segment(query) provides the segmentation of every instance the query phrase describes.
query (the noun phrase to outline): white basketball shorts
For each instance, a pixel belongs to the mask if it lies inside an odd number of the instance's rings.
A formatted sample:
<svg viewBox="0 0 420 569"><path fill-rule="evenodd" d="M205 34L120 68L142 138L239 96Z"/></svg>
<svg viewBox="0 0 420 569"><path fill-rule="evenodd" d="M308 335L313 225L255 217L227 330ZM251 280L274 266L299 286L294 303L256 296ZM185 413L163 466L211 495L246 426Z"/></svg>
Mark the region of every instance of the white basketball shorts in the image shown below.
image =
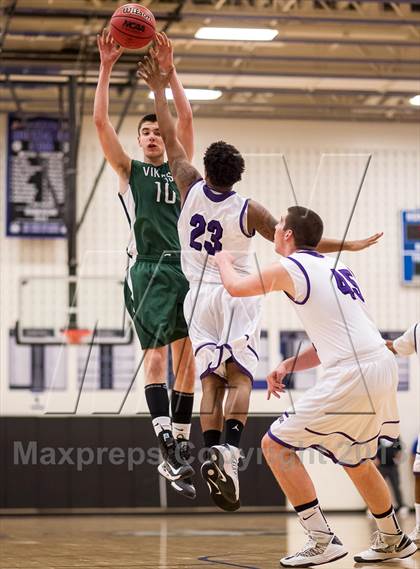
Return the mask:
<svg viewBox="0 0 420 569"><path fill-rule="evenodd" d="M367 459L375 457L379 438L396 439L399 433L399 418L397 404L397 393L398 377L396 360L390 351L385 348L359 360L358 364L353 361L346 363L342 361L333 367L326 369L322 378L299 399L296 404L271 425L268 434L273 440L284 446L295 449L313 448L325 455L336 463L346 466L356 466Z"/></svg>
<svg viewBox="0 0 420 569"><path fill-rule="evenodd" d="M250 297L242 298L232 297L221 284L193 283L184 301L184 313L195 356L197 368L202 379L212 373L226 379L226 360L235 362L243 373L253 380L258 365L259 357L261 302L260 297Z"/></svg>

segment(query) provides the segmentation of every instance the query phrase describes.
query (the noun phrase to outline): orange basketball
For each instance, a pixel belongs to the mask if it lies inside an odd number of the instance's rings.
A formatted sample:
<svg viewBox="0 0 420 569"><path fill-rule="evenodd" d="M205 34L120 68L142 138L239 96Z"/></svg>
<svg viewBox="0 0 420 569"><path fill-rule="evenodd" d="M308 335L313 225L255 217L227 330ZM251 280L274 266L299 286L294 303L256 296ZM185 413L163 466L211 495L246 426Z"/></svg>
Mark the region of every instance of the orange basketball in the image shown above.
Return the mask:
<svg viewBox="0 0 420 569"><path fill-rule="evenodd" d="M153 40L156 30L156 24L155 19L151 11L144 7L138 4L127 4L118 8L111 17L110 24L110 33L114 40L120 45L126 48L133 49L144 47Z"/></svg>

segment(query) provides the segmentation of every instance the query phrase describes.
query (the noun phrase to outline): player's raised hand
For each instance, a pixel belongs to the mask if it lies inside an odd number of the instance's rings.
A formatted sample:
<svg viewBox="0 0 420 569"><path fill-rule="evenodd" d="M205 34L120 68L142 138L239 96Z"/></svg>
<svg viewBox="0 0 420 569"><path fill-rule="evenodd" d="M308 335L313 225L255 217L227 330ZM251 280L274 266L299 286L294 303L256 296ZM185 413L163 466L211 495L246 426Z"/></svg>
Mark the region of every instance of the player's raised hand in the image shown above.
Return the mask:
<svg viewBox="0 0 420 569"><path fill-rule="evenodd" d="M152 47L150 50L150 54L158 63L160 70L165 73L170 73L174 69L173 52L173 48L171 42L164 32L156 34L154 42Z"/></svg>
<svg viewBox="0 0 420 569"><path fill-rule="evenodd" d="M285 392L285 386L283 382L284 377L289 373L286 368L286 367L283 361L280 365L267 376L267 399L269 400L272 394L275 398L280 398L280 393Z"/></svg>
<svg viewBox="0 0 420 569"><path fill-rule="evenodd" d="M383 235L383 232L379 232L364 239L359 240L355 240L349 241L349 245L348 249L353 252L360 251L369 247L377 243Z"/></svg>
<svg viewBox="0 0 420 569"><path fill-rule="evenodd" d="M103 29L102 34L97 34L97 44L100 55L101 64L105 66L108 65L112 67L122 54L124 50L124 48L116 43L107 29Z"/></svg>
<svg viewBox="0 0 420 569"><path fill-rule="evenodd" d="M148 56L143 61L138 63L138 67L137 76L142 78L150 88L151 90L155 92L166 87L169 83L170 78L172 70L168 73L165 73L160 70L157 60L152 57Z"/></svg>

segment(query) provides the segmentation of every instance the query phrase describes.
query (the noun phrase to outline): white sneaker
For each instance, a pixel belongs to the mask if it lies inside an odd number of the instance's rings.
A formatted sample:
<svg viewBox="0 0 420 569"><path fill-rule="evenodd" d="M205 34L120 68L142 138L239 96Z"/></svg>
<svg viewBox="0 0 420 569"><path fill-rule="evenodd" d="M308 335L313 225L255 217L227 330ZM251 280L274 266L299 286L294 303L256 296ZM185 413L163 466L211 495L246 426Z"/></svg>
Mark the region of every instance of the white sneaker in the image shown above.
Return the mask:
<svg viewBox="0 0 420 569"><path fill-rule="evenodd" d="M415 543L420 549L420 527L415 527L413 530L408 536L414 544Z"/></svg>
<svg viewBox="0 0 420 569"><path fill-rule="evenodd" d="M406 534L387 534L383 533L378 530L373 534L371 547L353 558L355 562L380 562L395 559L402 559L413 555L417 550L416 546Z"/></svg>
<svg viewBox="0 0 420 569"><path fill-rule="evenodd" d="M238 469L240 456L240 449L227 444L222 445L217 445L213 446L209 449L210 453L210 461L217 474L217 484L221 493L225 499L232 503L237 503L239 500L239 486Z"/></svg>
<svg viewBox="0 0 420 569"><path fill-rule="evenodd" d="M315 565L320 565L337 560L347 555L348 553L338 537L333 534L327 534L323 532L311 531L307 532L308 540L302 549L293 555L285 557L280 560L280 565L287 567L309 567Z"/></svg>

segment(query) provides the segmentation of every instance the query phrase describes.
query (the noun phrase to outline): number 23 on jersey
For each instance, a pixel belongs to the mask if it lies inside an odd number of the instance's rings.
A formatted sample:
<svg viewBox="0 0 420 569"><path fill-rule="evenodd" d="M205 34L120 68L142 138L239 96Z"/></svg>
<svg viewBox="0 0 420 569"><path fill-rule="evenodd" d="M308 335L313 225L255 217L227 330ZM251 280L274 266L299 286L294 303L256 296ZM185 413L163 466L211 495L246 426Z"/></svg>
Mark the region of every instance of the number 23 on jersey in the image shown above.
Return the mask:
<svg viewBox="0 0 420 569"><path fill-rule="evenodd" d="M202 251L203 247L209 255L215 255L215 253L222 250L222 245L221 240L223 236L223 229L219 221L215 220L212 220L207 223L204 217L200 214L195 214L191 217L190 224L192 228L193 228L190 235L190 246L197 251ZM206 239L204 241L200 238L204 235L206 235Z"/></svg>

